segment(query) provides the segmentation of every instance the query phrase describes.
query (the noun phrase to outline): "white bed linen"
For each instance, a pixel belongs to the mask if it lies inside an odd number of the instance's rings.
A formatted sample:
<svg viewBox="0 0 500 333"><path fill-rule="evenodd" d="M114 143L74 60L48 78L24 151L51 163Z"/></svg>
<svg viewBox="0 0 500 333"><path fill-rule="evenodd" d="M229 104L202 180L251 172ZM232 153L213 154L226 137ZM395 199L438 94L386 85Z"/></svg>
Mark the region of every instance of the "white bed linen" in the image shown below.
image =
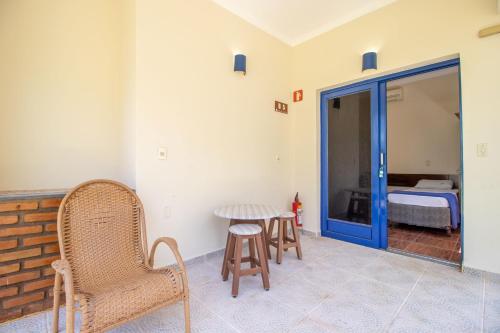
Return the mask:
<svg viewBox="0 0 500 333"><path fill-rule="evenodd" d="M445 190L431 189L427 189L411 187L392 186L388 186L388 201L392 203L430 207L449 207L448 201L444 198L438 197L423 196L392 193L391 192L397 191L420 192L447 193L452 193L456 195L458 193L458 189Z"/></svg>

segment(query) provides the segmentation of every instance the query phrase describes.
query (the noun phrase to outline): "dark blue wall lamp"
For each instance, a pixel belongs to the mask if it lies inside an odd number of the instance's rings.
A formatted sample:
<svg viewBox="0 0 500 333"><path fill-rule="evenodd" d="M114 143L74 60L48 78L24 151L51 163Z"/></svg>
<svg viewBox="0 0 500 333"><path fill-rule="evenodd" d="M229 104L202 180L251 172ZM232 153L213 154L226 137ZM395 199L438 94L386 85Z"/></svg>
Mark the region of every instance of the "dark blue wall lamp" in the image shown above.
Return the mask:
<svg viewBox="0 0 500 333"><path fill-rule="evenodd" d="M243 75L246 75L246 56L242 54L236 54L234 60L234 71L237 72L243 72Z"/></svg>
<svg viewBox="0 0 500 333"><path fill-rule="evenodd" d="M377 69L377 53L375 52L367 52L369 53L364 53L363 56L362 71L363 71L371 69Z"/></svg>

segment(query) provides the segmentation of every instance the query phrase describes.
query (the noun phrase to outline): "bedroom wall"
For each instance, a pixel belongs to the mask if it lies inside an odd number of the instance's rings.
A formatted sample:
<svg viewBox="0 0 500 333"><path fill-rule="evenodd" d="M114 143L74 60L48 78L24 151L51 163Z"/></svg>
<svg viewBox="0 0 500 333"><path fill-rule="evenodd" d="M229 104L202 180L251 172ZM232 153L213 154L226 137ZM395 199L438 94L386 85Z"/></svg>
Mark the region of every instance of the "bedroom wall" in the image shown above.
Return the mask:
<svg viewBox="0 0 500 333"><path fill-rule="evenodd" d="M500 272L500 261L496 260L494 254L500 252L500 224L494 222L500 220L500 212L495 209L497 192L500 187L500 175L497 171L500 160L500 137L497 125L500 121L500 101L497 97L500 84L500 64L497 59L500 52L500 34L480 40L477 36L479 29L498 23L500 16L496 11L496 0L444 0L440 1L424 0L401 0L317 37L294 48L292 89L304 89L304 101L292 105L293 120L294 186L303 196L305 228L314 231L320 231L319 158L319 113L318 92L323 89L383 73L388 73L460 55L461 64L464 148L464 209L465 229L464 266ZM375 73L361 73L361 55L368 50L377 50L379 55L379 69ZM488 143L489 150L487 157L479 157L475 154L478 143Z"/></svg>
<svg viewBox="0 0 500 333"><path fill-rule="evenodd" d="M454 86L458 87L458 78L456 74L447 78L424 80L402 85L393 84L403 89L404 100L389 102L387 106L387 142L388 173L426 174L459 174L460 164L460 122L455 113L459 112L458 102L459 98L458 91ZM456 99L456 104L451 106L451 111L448 107L447 100L435 100L425 92L429 89L435 91L436 85L449 86L450 93L446 94L446 98L450 97Z"/></svg>
<svg viewBox="0 0 500 333"><path fill-rule="evenodd" d="M274 100L290 103L291 48L218 6L209 0L191 1L137 0L136 61L136 123L137 135L136 176L137 190L146 207L149 240L166 235L176 238L185 259L204 254L225 247L228 222L213 216L214 209L223 205L242 202L274 204L278 207L288 207L295 193L291 189L291 117L274 111ZM237 51L247 55L247 76L233 72L233 55ZM157 160L157 151L159 146L167 148L168 160ZM166 251L160 251L160 262L171 260Z"/></svg>
<svg viewBox="0 0 500 333"><path fill-rule="evenodd" d="M133 186L134 174L128 170L134 155L129 153L128 130L132 126L124 124L124 110L130 103L124 96L129 95L131 60L127 57L132 54L127 49L133 27L131 23L131 1L111 0L40 1L20 0L1 0L0 5L0 47L1 51L0 74L0 190L20 190L66 188L91 178L111 178L124 181Z"/></svg>

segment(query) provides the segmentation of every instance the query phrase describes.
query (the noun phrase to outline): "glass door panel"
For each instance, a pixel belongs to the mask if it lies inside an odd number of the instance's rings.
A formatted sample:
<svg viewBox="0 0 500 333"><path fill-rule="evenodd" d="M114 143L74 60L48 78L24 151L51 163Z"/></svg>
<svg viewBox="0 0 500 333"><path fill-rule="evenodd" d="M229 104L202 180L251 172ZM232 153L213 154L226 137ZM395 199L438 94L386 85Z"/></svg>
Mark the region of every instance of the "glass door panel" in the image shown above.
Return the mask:
<svg viewBox="0 0 500 333"><path fill-rule="evenodd" d="M383 156L380 155L379 114L379 106L378 83L362 85L343 89L337 89L332 92L322 95L321 125L322 137L322 235L374 247L380 247L379 228L380 177L384 177Z"/></svg>
<svg viewBox="0 0 500 333"><path fill-rule="evenodd" d="M372 192L371 183L371 123L370 90L334 98L328 101L328 178L329 218L367 225L371 225L371 196Z"/></svg>

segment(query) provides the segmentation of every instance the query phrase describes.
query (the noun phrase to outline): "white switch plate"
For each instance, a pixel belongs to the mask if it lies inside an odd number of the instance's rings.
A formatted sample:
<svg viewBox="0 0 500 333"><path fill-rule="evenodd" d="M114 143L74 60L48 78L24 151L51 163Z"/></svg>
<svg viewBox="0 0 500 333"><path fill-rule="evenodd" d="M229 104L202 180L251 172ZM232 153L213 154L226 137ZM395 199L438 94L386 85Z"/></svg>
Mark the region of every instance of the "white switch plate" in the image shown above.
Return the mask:
<svg viewBox="0 0 500 333"><path fill-rule="evenodd" d="M486 143L480 143L478 144L477 145L477 157L487 157L488 153L488 144Z"/></svg>
<svg viewBox="0 0 500 333"><path fill-rule="evenodd" d="M167 219L171 217L171 210L170 206L164 206L163 209L163 216L166 220Z"/></svg>
<svg viewBox="0 0 500 333"><path fill-rule="evenodd" d="M158 150L158 159L161 160L166 160L167 158L167 148L163 147L159 147Z"/></svg>

